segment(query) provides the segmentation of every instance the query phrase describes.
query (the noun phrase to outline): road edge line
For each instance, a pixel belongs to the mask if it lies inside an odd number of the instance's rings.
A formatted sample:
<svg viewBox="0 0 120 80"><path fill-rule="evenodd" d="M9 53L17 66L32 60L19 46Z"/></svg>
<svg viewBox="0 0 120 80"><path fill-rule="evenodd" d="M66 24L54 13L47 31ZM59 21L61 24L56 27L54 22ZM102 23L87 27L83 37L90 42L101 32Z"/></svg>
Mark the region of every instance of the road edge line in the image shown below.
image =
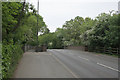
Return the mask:
<svg viewBox="0 0 120 80"><path fill-rule="evenodd" d="M62 65L63 65L64 68L68 70L67 71L71 73L75 78L78 78L78 76L74 73L63 63L56 57L53 55L52 56Z"/></svg>

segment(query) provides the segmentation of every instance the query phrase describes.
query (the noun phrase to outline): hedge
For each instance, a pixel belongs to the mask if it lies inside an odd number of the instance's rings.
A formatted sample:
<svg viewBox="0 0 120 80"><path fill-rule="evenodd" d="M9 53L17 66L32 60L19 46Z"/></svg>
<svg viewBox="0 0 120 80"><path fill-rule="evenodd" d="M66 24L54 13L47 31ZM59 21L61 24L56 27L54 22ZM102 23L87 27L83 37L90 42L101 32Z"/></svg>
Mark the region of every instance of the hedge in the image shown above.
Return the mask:
<svg viewBox="0 0 120 80"><path fill-rule="evenodd" d="M2 78L10 78L13 74L17 64L19 60L22 56L23 52L21 48L21 45L2 45Z"/></svg>
<svg viewBox="0 0 120 80"><path fill-rule="evenodd" d="M2 45L0 41L0 79L2 79L2 70L1 72L2 67L1 63L2 59L2 52L1 54L2 50Z"/></svg>

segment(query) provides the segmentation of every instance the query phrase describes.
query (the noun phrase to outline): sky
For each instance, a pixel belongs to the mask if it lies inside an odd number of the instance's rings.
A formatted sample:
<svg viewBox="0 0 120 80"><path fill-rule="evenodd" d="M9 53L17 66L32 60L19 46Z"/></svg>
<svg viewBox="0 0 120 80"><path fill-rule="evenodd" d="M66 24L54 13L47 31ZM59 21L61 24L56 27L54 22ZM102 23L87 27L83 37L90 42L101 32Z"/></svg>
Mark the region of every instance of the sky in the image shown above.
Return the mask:
<svg viewBox="0 0 120 80"><path fill-rule="evenodd" d="M73 19L77 16L84 17L82 18L89 17L94 19L99 14L104 12L109 13L109 11L113 10L118 11L118 4L119 0L39 0L39 14L42 16L46 24L50 30L50 32L54 32L58 27L61 28L63 24L64 24L66 20L67 21L71 19ZM37 2L38 0L27 0L27 2L29 2L33 4L36 9L37 7Z"/></svg>

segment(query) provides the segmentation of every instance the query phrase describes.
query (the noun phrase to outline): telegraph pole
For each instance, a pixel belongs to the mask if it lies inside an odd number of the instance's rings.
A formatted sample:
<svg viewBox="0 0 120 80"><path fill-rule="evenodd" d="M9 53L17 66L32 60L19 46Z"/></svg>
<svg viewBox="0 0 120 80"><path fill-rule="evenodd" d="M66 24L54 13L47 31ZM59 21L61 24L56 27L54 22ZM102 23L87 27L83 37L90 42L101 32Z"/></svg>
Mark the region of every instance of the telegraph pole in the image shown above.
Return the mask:
<svg viewBox="0 0 120 80"><path fill-rule="evenodd" d="M118 14L120 14L120 0L118 3Z"/></svg>
<svg viewBox="0 0 120 80"><path fill-rule="evenodd" d="M38 0L38 4L37 11L38 9L37 16L37 43L38 41L38 23L39 11L39 0Z"/></svg>
<svg viewBox="0 0 120 80"><path fill-rule="evenodd" d="M37 35L36 33L37 37L36 35L37 39L37 45L36 52L38 52L38 44L39 46L38 41L38 23L39 11L39 0L38 0L37 11Z"/></svg>

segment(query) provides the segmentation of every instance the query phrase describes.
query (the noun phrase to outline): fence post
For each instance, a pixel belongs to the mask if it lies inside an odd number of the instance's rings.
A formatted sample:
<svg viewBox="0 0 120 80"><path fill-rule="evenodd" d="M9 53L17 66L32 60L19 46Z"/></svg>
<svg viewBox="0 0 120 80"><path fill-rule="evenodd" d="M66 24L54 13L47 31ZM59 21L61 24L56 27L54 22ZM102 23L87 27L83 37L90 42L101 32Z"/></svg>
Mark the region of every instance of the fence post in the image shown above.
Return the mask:
<svg viewBox="0 0 120 80"><path fill-rule="evenodd" d="M106 48L104 46L104 53L106 53Z"/></svg>
<svg viewBox="0 0 120 80"><path fill-rule="evenodd" d="M117 48L117 54L119 54L119 48Z"/></svg>

